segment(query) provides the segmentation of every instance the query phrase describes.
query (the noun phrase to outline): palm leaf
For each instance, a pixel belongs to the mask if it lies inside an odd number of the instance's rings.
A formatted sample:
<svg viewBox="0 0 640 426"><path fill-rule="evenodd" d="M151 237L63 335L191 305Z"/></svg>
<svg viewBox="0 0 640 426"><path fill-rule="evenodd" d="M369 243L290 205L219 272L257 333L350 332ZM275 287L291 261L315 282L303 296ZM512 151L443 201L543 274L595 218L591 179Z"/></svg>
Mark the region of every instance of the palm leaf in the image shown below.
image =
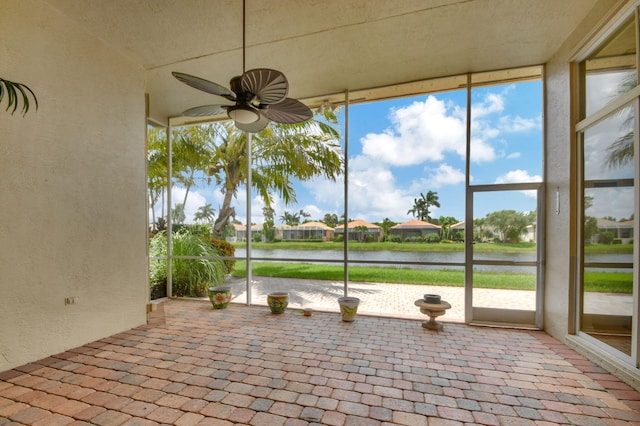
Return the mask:
<svg viewBox="0 0 640 426"><path fill-rule="evenodd" d="M35 93L27 86L21 83L14 82L0 78L0 104L5 97L7 98L7 106L4 111L8 111L11 109L12 116L16 111L20 102L20 97L22 100L22 107L21 111L24 117L28 111L30 106L30 94L35 104L36 111L38 108L38 102Z"/></svg>

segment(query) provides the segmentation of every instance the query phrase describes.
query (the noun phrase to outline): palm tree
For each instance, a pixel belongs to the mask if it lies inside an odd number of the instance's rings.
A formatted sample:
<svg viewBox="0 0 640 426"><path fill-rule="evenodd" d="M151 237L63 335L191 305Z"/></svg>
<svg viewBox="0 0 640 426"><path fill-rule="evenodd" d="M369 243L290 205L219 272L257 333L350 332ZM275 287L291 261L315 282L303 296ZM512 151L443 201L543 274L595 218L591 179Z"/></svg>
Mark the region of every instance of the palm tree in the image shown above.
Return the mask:
<svg viewBox="0 0 640 426"><path fill-rule="evenodd" d="M359 225L354 228L354 229L358 234L358 241L361 242L364 240L364 234L368 231L368 227L364 225Z"/></svg>
<svg viewBox="0 0 640 426"><path fill-rule="evenodd" d="M306 223L311 216L310 214L301 209L299 212L300 220L304 223Z"/></svg>
<svg viewBox="0 0 640 426"><path fill-rule="evenodd" d="M451 239L450 234L451 226L457 223L458 223L457 219L453 217L449 216L441 216L438 220L439 224L442 228L442 233L441 237L444 239Z"/></svg>
<svg viewBox="0 0 640 426"><path fill-rule="evenodd" d="M149 198L152 217L152 223L156 223L155 207L161 197L164 203L164 194L167 187L167 181L168 177L167 168L168 164L167 147L166 130L153 127L148 127L147 133L148 155L148 182ZM160 211L164 212L164 204Z"/></svg>
<svg viewBox="0 0 640 426"><path fill-rule="evenodd" d="M337 214L333 213L334 214L326 213L325 212L324 218L320 221L326 224L328 226L334 228L338 225L339 218L338 218Z"/></svg>
<svg viewBox="0 0 640 426"><path fill-rule="evenodd" d="M186 218L186 216L184 210L184 205L182 204L176 204L174 208L172 210L172 223L174 222L179 224L183 224Z"/></svg>
<svg viewBox="0 0 640 426"><path fill-rule="evenodd" d="M272 124L260 132L252 135L252 185L263 200L266 207L272 207L274 192L288 205L296 203L296 195L293 185L295 180L303 181L321 177L334 181L343 171L343 159L338 132L328 124L314 120L303 123L290 125ZM239 130L230 121L205 126L214 137L209 139L208 147L210 155L206 174L216 179L224 195L213 230L214 236L221 236L229 220L235 213L231 203L240 185L245 184L247 171L246 156L247 134Z"/></svg>
<svg viewBox="0 0 640 426"><path fill-rule="evenodd" d="M424 205L426 206L425 213L425 221L429 221L429 207L434 206L440 208L439 197L437 194L437 192L429 191L425 197L421 192L421 196L424 200Z"/></svg>
<svg viewBox="0 0 640 426"><path fill-rule="evenodd" d="M429 221L429 207L433 206L440 207L439 198L437 192L429 191L426 195L420 193L420 198L414 199L414 205L412 209L408 210L407 214L411 213L415 217L416 217L420 220L425 221Z"/></svg>
<svg viewBox="0 0 640 426"><path fill-rule="evenodd" d="M623 166L633 160L634 152L633 140L634 140L633 132L629 132L615 140L612 144L607 147L606 165L611 169L621 166Z"/></svg>
<svg viewBox="0 0 640 426"><path fill-rule="evenodd" d="M633 132L634 116L632 109L628 106L619 111L621 115L627 115L622 124L622 127L629 130L622 136L616 139L607 149L607 155L605 162L610 169L625 165L634 159L634 136ZM635 72L626 76L622 81L616 92L615 96L621 95L632 89L637 85L636 75Z"/></svg>
<svg viewBox="0 0 640 426"><path fill-rule="evenodd" d="M377 224L381 227L385 239L390 235L391 231L391 227L395 226L397 224L396 223L392 221L387 217L385 217L382 222Z"/></svg>
<svg viewBox="0 0 640 426"><path fill-rule="evenodd" d="M425 207L424 204L424 200L421 198L414 198L414 204L412 208L407 211L407 214L411 213L415 218L416 216L419 220L423 220L424 216Z"/></svg>
<svg viewBox="0 0 640 426"><path fill-rule="evenodd" d="M29 94L32 96L35 103L36 111L38 108L38 101L33 91L27 86L21 83L14 82L0 78L0 104L6 95L7 99L7 106L5 110L8 111L13 107L11 114L13 115L17 109L21 97L23 105L21 112L25 115L28 111L30 106L29 99Z"/></svg>
<svg viewBox="0 0 640 426"><path fill-rule="evenodd" d="M300 215L297 213L291 213L287 211L286 211L281 215L280 220L285 224L291 226L295 226L299 225L300 221Z"/></svg>
<svg viewBox="0 0 640 426"><path fill-rule="evenodd" d="M212 223L215 217L215 210L210 203L206 203L206 204L200 207L199 208L194 215L194 220L197 221L207 222Z"/></svg>
<svg viewBox="0 0 640 426"><path fill-rule="evenodd" d="M273 208L269 207L264 207L262 209L265 220L263 224L263 234L265 237L266 241L270 242L274 241L276 232L275 226L274 219L275 212Z"/></svg>
<svg viewBox="0 0 640 426"><path fill-rule="evenodd" d="M340 134L330 125L337 123L335 113L328 110L323 115L327 122L312 120L303 123L287 125L273 123L260 132L252 135L252 187L264 201L265 207L271 208L274 195L278 195L287 206L296 203L294 180L303 181L321 177L335 181L343 172L344 160L339 142ZM214 179L223 194L223 200L213 227L213 236L222 237L229 222L236 214L231 204L240 186L247 182L247 134L239 130L229 121L193 127L176 129L174 138L176 142L173 152L173 170L177 181L185 186L186 190L182 205L185 205L190 188L197 185L197 179L204 179L209 183Z"/></svg>
<svg viewBox="0 0 640 426"><path fill-rule="evenodd" d="M185 187L185 192L182 203L185 207L191 186L198 186L195 177L197 172L205 170L209 162L210 154L207 144L210 133L202 126L192 126L185 128L177 129L174 133L175 137L172 149L173 149L172 175L176 181Z"/></svg>

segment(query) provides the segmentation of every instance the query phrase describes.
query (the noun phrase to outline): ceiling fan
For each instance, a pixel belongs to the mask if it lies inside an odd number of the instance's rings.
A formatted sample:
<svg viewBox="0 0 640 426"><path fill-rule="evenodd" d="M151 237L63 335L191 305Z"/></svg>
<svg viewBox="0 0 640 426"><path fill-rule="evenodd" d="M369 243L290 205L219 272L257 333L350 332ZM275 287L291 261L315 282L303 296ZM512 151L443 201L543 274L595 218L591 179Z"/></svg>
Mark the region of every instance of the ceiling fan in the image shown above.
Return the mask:
<svg viewBox="0 0 640 426"><path fill-rule="evenodd" d="M243 75L233 77L230 82L230 90L216 83L195 76L173 71L172 75L180 81L196 89L222 97L234 103L230 105L204 105L188 109L182 113L186 116L204 116L221 114L226 112L240 130L253 133L258 132L266 127L271 121L286 124L300 123L309 120L313 115L310 109L300 101L287 97L289 86L287 79L282 72L271 69L263 68L253 69L245 72L245 4L243 0Z"/></svg>

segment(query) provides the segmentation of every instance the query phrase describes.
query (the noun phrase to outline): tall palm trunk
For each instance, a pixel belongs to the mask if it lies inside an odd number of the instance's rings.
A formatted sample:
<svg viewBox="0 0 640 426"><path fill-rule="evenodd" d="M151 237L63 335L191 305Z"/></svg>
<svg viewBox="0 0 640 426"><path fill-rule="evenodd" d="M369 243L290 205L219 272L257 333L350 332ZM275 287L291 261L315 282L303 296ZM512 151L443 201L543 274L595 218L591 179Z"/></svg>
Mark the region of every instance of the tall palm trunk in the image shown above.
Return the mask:
<svg viewBox="0 0 640 426"><path fill-rule="evenodd" d="M213 237L221 239L224 237L224 233L226 225L231 217L235 215L235 211L233 207L230 207L233 196L233 193L230 191L226 191L223 202L213 228Z"/></svg>

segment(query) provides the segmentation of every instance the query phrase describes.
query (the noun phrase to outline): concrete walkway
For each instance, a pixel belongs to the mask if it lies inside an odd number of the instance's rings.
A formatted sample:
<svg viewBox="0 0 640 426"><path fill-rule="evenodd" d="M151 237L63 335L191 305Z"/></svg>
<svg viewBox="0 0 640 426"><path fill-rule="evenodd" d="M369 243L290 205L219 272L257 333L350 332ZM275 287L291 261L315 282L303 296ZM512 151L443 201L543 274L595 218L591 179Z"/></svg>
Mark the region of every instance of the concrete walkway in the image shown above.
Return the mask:
<svg viewBox="0 0 640 426"><path fill-rule="evenodd" d="M348 295L362 299L358 313L405 318L425 318L414 304L415 300L423 298L425 293L441 295L442 299L450 303L452 307L440 320L460 322L464 321L464 288L428 285L350 282ZM255 277L252 281L252 290L251 305L266 305L267 294L276 291L285 291L290 293L289 307L296 309L310 308L320 311L338 312L337 298L344 295L344 283L339 281L262 277ZM473 306L480 307L535 311L535 291L483 289L473 289ZM614 311L620 315L631 315L633 307L633 299L631 295L620 294L586 293L585 300L589 313L609 314ZM227 283L232 287L234 303L247 303L246 281L244 278L231 278Z"/></svg>
<svg viewBox="0 0 640 426"><path fill-rule="evenodd" d="M414 304L415 300L422 299L425 293L438 294L453 306L441 319L448 321L464 321L464 289L457 287L426 285L350 282L348 295L362 299L358 311L359 313L406 318L425 318ZM335 312L339 310L337 299L344 294L344 283L336 281L262 277L255 277L252 281L252 292L251 303L257 305L266 305L267 294L276 291L285 291L290 293L289 308L311 308L315 310ZM535 309L535 293L531 291L476 289L473 294L477 306L532 310ZM229 282L233 292L233 303L247 303L246 280L233 278Z"/></svg>

